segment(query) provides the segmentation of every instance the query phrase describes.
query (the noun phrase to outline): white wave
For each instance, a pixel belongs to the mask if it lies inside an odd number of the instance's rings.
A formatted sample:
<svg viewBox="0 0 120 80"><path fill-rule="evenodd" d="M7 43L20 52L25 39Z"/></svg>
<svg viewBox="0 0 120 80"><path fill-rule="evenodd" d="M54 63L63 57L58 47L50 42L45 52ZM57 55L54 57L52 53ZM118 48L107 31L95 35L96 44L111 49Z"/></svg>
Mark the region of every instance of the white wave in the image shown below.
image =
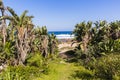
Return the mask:
<svg viewBox="0 0 120 80"><path fill-rule="evenodd" d="M55 36L59 39L69 39L74 38L74 35L66 34L60 34Z"/></svg>

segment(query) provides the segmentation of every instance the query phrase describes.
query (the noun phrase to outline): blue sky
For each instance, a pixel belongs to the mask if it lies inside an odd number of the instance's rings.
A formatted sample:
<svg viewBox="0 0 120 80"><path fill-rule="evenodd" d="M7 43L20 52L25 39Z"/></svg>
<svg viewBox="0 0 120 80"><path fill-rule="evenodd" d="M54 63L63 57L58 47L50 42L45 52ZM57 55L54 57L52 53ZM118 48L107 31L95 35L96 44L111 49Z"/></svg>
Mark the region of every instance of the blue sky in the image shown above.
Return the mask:
<svg viewBox="0 0 120 80"><path fill-rule="evenodd" d="M105 20L109 21L120 20L120 0L3 0L5 6L9 6L14 9L16 13L20 15L24 10L28 10L30 12L27 14L32 15L36 18L33 19L34 24L36 25L43 26L47 26L48 30L51 31L69 31L73 30L75 25L80 22L83 21L92 21Z"/></svg>

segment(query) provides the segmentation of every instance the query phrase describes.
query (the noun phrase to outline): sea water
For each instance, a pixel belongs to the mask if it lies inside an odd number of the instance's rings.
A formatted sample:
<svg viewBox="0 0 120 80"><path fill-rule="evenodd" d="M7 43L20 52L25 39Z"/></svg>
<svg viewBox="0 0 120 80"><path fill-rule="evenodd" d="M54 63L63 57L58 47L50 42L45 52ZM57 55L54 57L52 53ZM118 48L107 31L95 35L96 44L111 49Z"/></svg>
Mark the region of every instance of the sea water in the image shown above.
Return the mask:
<svg viewBox="0 0 120 80"><path fill-rule="evenodd" d="M52 34L52 33L55 34L58 39L69 39L74 38L74 34L73 36L72 31L50 31L47 33Z"/></svg>

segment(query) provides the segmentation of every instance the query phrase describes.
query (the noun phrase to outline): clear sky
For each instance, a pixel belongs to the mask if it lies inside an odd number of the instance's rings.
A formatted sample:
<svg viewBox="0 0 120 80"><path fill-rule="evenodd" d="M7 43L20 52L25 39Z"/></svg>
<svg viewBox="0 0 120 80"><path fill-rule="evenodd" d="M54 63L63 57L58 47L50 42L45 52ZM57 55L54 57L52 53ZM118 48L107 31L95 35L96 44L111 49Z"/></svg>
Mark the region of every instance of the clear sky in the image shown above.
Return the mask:
<svg viewBox="0 0 120 80"><path fill-rule="evenodd" d="M25 10L27 10L30 12L27 14L32 15L36 18L33 19L34 24L41 26L47 26L48 30L51 31L69 31L73 30L75 25L80 22L83 21L87 21L92 20L90 21L103 20L112 21L116 20L120 20L120 0L3 0L5 6L9 6L15 10L19 15Z"/></svg>

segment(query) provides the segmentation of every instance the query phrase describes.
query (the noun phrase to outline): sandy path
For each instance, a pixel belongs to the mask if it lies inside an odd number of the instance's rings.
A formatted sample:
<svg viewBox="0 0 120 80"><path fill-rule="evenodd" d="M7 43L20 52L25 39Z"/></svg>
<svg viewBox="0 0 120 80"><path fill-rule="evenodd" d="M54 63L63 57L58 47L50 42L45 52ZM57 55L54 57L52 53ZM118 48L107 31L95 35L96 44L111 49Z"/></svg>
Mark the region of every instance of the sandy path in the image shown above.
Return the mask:
<svg viewBox="0 0 120 80"><path fill-rule="evenodd" d="M74 49L77 45L78 44L73 44L72 46L72 42L65 42L58 45L59 52L59 56L62 58L68 58L72 57L68 54L65 54L72 50L74 50Z"/></svg>
<svg viewBox="0 0 120 80"><path fill-rule="evenodd" d="M66 41L66 43L62 43L58 45L58 48L60 52L64 52L75 48L77 45L78 44L73 44L72 46L72 42L67 43Z"/></svg>

